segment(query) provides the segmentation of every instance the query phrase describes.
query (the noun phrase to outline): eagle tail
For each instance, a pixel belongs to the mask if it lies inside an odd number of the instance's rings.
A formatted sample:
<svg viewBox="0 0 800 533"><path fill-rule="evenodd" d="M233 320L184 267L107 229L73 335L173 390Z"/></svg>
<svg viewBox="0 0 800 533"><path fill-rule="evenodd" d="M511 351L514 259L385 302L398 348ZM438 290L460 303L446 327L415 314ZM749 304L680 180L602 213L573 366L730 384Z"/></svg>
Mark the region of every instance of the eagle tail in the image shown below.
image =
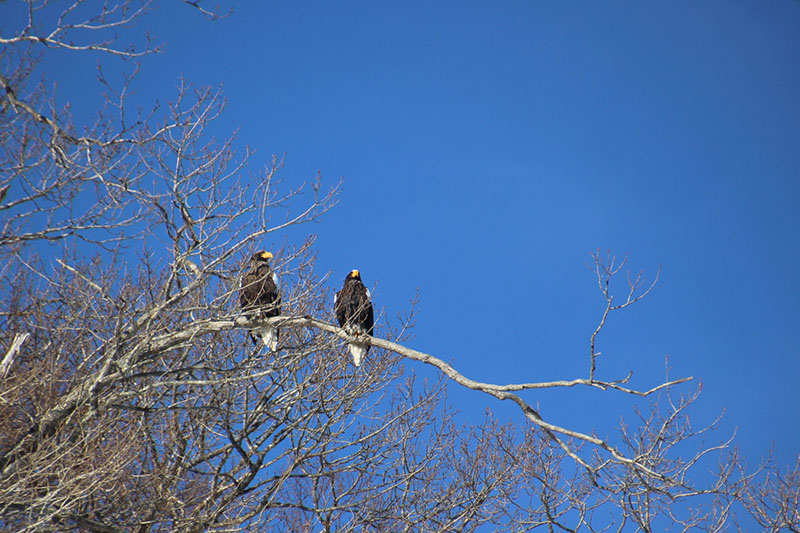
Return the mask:
<svg viewBox="0 0 800 533"><path fill-rule="evenodd" d="M360 344L350 343L348 346L350 353L353 358L354 364L357 367L359 367L363 358L366 354L368 350L368 347Z"/></svg>
<svg viewBox="0 0 800 533"><path fill-rule="evenodd" d="M278 328L269 326L258 329L258 333L262 340L264 345L268 347L272 352L277 351L278 343Z"/></svg>

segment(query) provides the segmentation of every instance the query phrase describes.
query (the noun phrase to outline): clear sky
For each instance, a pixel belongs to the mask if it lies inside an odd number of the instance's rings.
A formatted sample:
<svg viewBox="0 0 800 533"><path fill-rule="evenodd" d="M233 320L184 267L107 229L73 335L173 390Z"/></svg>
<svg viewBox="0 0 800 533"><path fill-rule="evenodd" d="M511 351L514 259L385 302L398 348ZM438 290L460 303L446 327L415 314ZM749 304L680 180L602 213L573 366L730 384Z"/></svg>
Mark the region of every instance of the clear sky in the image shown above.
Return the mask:
<svg viewBox="0 0 800 533"><path fill-rule="evenodd" d="M633 385L646 389L660 382L668 354L673 376L696 376L705 389L693 413L701 423L726 409L720 440L738 427L738 442L753 461L775 444L779 460L788 465L800 450L799 350L800 314L800 2L791 0L628 2L241 2L230 18L210 24L176 1L142 21L167 46L164 54L147 60L135 89L142 102L171 99L180 74L195 83L222 84L229 104L217 134L220 138L240 126L239 140L258 150L256 167L275 153L287 155L283 176L289 184L309 180L319 171L331 185L343 179L342 203L320 223L288 234L299 241L304 233L318 233L319 269L332 272L331 286L338 288L349 269L358 268L368 286L376 285L375 304L393 318L420 288L421 311L411 346L449 361L471 378L499 383L588 377L588 338L600 317L604 303L586 262L597 247L630 254L630 266L652 277L662 264L661 282L645 301L612 317L599 340L599 378L614 379L634 369ZM611 393L571 391L527 396L555 423L608 432L635 402ZM94 57L69 55L47 64L63 99L73 100L76 111L95 100ZM451 386L451 398L466 417L478 419L489 406L504 420L523 416L498 401Z"/></svg>

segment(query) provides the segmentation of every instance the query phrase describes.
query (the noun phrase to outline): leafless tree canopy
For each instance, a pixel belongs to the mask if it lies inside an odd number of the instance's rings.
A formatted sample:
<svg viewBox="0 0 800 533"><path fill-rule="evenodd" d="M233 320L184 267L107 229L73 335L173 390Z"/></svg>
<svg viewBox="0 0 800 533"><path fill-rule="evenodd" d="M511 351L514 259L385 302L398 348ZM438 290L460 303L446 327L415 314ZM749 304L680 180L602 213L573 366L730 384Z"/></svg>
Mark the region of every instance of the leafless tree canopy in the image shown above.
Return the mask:
<svg viewBox="0 0 800 533"><path fill-rule="evenodd" d="M259 170L233 134L220 141L214 121L225 109L221 91L181 81L169 104L141 112L126 103L135 72L160 45L152 42L119 43L114 30L133 25L155 7L148 2L64 3L27 1L29 18L25 27L2 26L0 36L0 391L0 529L26 531L320 530L429 531L472 530L484 524L499 530L729 530L755 523L767 530L800 530L800 463L787 472L768 460L748 469L729 437L692 423L690 408L700 389L687 378L671 379L645 391L634 388L630 375L610 382L598 379L600 334L613 314L645 297L656 283L629 274L623 295L615 297L617 278L625 275L625 259L594 253L591 263L606 307L587 343L587 376L551 382L492 384L465 376L441 358L406 346L414 319L413 302L402 319L380 319L368 360L357 371L348 361L345 332L332 324L332 284L315 270L313 236L300 243L284 238L286 228L317 220L337 203L338 185L325 186L318 176L299 184L282 182L278 157ZM107 61L129 60L130 75L119 85L98 77L103 87L95 115L76 117L55 102L52 81L42 76L39 60L53 49L95 54ZM618 427L585 434L548 419L535 408L535 389L586 387L629 397L640 410ZM282 317L248 320L237 307L242 265L266 240L283 243L271 264L282 278ZM490 415L478 426L459 423L447 398L447 386L465 387L519 406L519 417L504 424ZM276 354L246 341L246 327L261 319L281 326L281 347ZM186 16L225 17L229 12L185 0ZM439 368L441 379L434 383L416 379L412 370L421 363Z"/></svg>

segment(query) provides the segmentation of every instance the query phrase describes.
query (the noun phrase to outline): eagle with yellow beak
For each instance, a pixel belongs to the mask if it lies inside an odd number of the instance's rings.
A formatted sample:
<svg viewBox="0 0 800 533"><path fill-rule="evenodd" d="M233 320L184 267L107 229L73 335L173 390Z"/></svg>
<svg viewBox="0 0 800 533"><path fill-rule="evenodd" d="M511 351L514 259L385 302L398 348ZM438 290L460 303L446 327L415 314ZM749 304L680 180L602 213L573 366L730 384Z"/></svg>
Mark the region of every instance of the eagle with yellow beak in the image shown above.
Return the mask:
<svg viewBox="0 0 800 533"><path fill-rule="evenodd" d="M348 334L357 337L364 335L372 335L374 323L373 309L370 292L363 283L358 270L352 270L345 278L343 288L335 294L334 303L334 309L338 323ZM355 365L359 366L364 356L368 353L370 346L367 342L353 342L347 344Z"/></svg>
<svg viewBox="0 0 800 533"><path fill-rule="evenodd" d="M270 268L268 261L273 258L273 254L266 251L260 251L252 256L248 264L248 269L242 278L240 292L240 305L243 312L248 318L265 318L279 316L281 303L279 279L275 272ZM272 351L276 351L278 346L279 334L278 328L272 325L256 326L250 330L250 336L254 343L258 344L258 337Z"/></svg>

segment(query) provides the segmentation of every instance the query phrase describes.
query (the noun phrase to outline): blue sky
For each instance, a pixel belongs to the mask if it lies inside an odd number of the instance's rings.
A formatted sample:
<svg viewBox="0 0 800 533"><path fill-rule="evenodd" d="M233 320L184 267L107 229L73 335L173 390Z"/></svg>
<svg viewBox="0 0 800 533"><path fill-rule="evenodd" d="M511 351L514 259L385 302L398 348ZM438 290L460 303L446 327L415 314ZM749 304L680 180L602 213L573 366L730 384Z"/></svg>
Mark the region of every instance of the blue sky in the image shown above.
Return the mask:
<svg viewBox="0 0 800 533"><path fill-rule="evenodd" d="M319 170L330 184L343 180L341 204L320 223L288 234L299 241L304 233L318 233L319 269L331 272L335 289L351 268L359 268L367 285L377 284L375 303L393 317L420 288L421 311L412 347L448 360L470 377L499 383L587 377L589 336L600 317L604 303L586 262L597 247L630 254L630 266L652 277L662 264L661 281L646 301L612 316L600 340L599 378L613 379L634 369L634 384L645 389L660 382L668 354L674 376L696 376L705 388L694 412L699 423L726 409L720 440L736 428L743 452L755 461L774 443L781 462L789 464L800 450L800 429L792 422L800 409L795 383L800 374L797 343L800 243L800 1L776 0L769 2L530 2L390 3L242 2L230 18L210 24L176 1L142 21L167 45L165 54L146 60L135 90L142 102L171 99L180 74L196 84L222 84L229 104L217 132L220 138L240 126L239 140L258 150L256 166L276 153L288 156L282 173L289 184L311 179ZM528 396L552 422L609 432L634 402L617 394L572 390ZM86 55L46 63L63 99L73 100L76 110L92 105L94 56ZM522 415L492 399L452 387L450 396L465 416L480 418L488 405L505 419Z"/></svg>

